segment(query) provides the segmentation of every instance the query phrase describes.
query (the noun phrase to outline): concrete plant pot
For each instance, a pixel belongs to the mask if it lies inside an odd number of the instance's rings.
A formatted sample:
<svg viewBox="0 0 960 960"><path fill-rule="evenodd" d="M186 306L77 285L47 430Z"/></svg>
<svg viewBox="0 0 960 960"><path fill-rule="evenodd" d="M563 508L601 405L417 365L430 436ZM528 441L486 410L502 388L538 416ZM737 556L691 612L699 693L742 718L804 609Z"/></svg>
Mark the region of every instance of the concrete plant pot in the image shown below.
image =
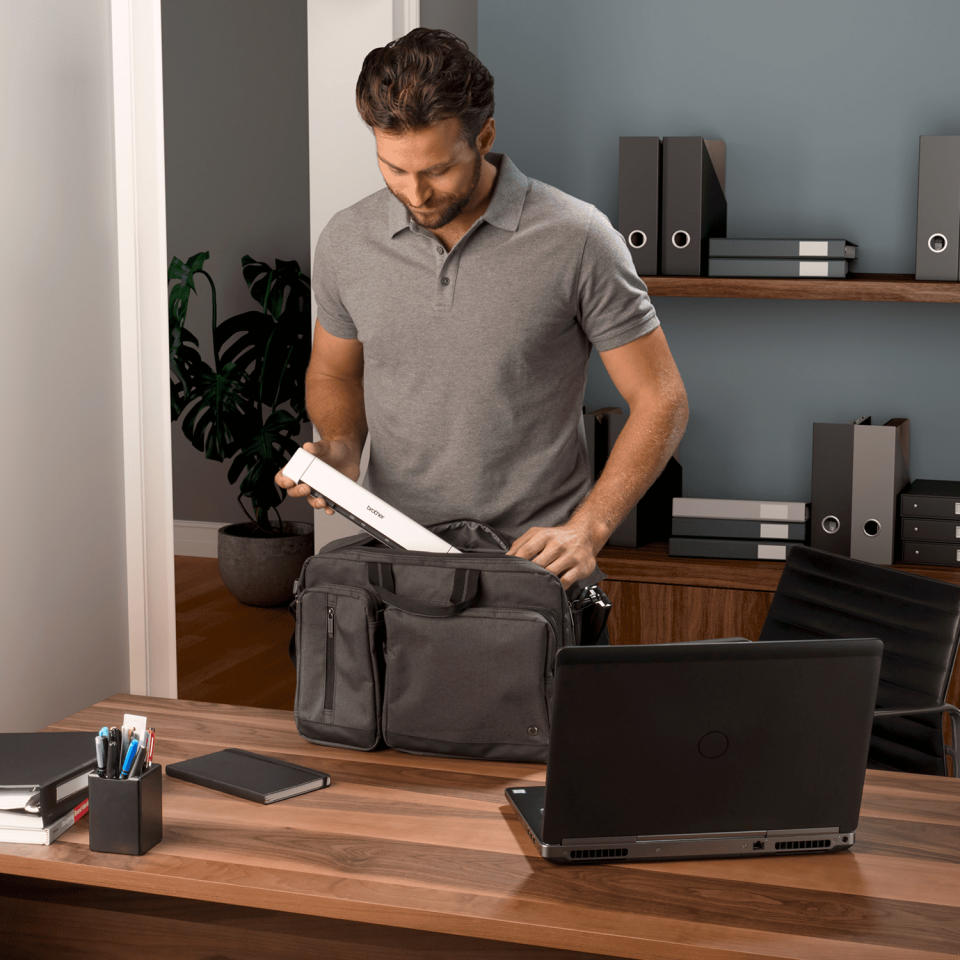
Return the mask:
<svg viewBox="0 0 960 960"><path fill-rule="evenodd" d="M293 585L300 572L303 562L314 553L314 529L312 524L301 522L284 522L282 536L266 537L251 523L244 522L222 526L218 532L218 559L221 578L231 593L243 604L266 607L290 604L293 597Z"/></svg>

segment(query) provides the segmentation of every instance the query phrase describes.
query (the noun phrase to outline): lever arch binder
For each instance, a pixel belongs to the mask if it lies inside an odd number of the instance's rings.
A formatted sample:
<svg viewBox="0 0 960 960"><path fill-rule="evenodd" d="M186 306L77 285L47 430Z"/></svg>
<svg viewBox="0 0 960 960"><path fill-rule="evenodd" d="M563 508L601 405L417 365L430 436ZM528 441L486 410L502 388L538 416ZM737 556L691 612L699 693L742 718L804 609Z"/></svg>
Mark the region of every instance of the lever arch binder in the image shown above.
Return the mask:
<svg viewBox="0 0 960 960"><path fill-rule="evenodd" d="M619 137L619 187L618 226L626 241L638 274L642 277L659 274L660 226L661 143L660 137Z"/></svg>
<svg viewBox="0 0 960 960"><path fill-rule="evenodd" d="M960 276L960 178L960 136L921 136L919 147L916 259L915 275L917 280L940 281L957 281Z"/></svg>
<svg viewBox="0 0 960 960"><path fill-rule="evenodd" d="M699 137L664 137L662 152L662 196L661 271L663 275L701 276L706 273L708 254L707 238L725 235L727 211L725 192L725 143L721 140L710 140Z"/></svg>

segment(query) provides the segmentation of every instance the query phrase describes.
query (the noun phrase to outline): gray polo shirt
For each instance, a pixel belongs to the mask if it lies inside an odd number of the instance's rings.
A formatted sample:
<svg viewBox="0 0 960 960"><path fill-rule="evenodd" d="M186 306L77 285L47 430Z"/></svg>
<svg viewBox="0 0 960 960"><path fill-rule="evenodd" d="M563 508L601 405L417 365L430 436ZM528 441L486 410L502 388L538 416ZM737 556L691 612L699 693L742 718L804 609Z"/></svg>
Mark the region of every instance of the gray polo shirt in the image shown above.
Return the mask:
<svg viewBox="0 0 960 960"><path fill-rule="evenodd" d="M365 486L423 524L464 517L484 521L514 538L531 526L564 523L589 490L592 480L581 417L590 345L604 352L655 330L660 323L622 237L596 207L524 175L505 155L487 155L500 168L487 210L449 253L429 231L417 225L386 188L335 214L318 239L312 279L320 324L334 336L361 340L364 356L364 400L371 447Z"/></svg>

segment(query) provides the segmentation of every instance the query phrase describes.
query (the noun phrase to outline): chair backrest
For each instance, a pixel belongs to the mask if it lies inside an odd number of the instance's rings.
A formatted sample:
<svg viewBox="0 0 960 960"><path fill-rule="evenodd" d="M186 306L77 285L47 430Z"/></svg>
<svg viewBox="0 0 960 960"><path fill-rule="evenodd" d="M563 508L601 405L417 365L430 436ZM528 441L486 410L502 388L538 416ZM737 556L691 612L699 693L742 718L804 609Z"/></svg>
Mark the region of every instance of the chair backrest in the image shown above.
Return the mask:
<svg viewBox="0 0 960 960"><path fill-rule="evenodd" d="M764 641L806 638L877 637L885 643L876 707L890 710L943 704L956 656L960 629L960 587L923 577L797 545L791 551L759 639ZM941 715L927 717L887 717L874 720L869 766L944 775L945 765Z"/></svg>

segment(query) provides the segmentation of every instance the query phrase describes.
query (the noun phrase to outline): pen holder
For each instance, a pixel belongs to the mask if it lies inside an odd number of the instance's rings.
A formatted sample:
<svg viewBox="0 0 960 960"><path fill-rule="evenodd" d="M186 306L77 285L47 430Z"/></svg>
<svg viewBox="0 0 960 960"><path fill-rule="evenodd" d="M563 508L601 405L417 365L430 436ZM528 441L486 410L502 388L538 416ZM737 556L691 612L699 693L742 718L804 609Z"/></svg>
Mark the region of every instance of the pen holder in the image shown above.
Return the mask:
<svg viewBox="0 0 960 960"><path fill-rule="evenodd" d="M160 764L151 764L137 777L122 779L103 778L94 773L89 775L89 846L92 851L137 855L144 854L162 839L162 777Z"/></svg>

